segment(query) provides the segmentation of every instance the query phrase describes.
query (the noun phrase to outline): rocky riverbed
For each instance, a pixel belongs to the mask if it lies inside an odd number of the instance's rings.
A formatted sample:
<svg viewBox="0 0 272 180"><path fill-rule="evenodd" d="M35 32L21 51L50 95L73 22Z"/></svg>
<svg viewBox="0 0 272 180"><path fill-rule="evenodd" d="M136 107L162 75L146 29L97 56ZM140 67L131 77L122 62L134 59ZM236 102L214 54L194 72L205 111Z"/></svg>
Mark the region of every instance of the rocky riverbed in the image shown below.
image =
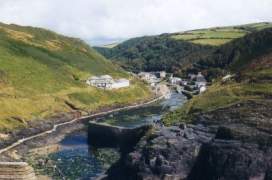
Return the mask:
<svg viewBox="0 0 272 180"><path fill-rule="evenodd" d="M178 179L199 180L216 180L220 179L229 180L272 180L272 101L248 101L246 102L237 104L224 108L201 114L195 115L193 124L181 124L174 126L155 129L144 137L140 141L133 151L127 154L123 155L119 162L114 165L108 172L108 177L104 179L124 179L128 180L139 179L157 179L174 180Z"/></svg>

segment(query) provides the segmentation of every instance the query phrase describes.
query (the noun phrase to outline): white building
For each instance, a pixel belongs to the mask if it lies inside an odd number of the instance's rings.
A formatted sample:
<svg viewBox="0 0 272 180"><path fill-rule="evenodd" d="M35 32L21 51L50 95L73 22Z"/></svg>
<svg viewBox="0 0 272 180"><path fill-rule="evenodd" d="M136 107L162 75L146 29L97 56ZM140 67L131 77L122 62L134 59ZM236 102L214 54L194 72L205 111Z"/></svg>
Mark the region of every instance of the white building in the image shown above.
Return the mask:
<svg viewBox="0 0 272 180"><path fill-rule="evenodd" d="M201 86L199 90L200 93L202 93L206 91L207 89L207 87L205 86Z"/></svg>
<svg viewBox="0 0 272 180"><path fill-rule="evenodd" d="M182 79L177 77L170 77L169 80L171 84L176 85L181 83L182 81Z"/></svg>
<svg viewBox="0 0 272 180"><path fill-rule="evenodd" d="M147 81L151 81L149 80L152 79L154 75L150 73L146 72L141 72L137 75L141 78L140 79Z"/></svg>
<svg viewBox="0 0 272 180"><path fill-rule="evenodd" d="M101 76L94 76L89 78L86 82L88 85L93 86L98 88L109 89L117 89L130 86L130 84L129 80L125 79L120 79L115 81L111 76L107 75L103 75Z"/></svg>
<svg viewBox="0 0 272 180"><path fill-rule="evenodd" d="M197 76L196 74L196 82L195 83L198 88L200 88L204 86L205 88L207 84L207 82L205 78L200 71Z"/></svg>
<svg viewBox="0 0 272 180"><path fill-rule="evenodd" d="M161 80L157 78L154 74L146 72L142 72L137 75L143 80L150 84L152 86L156 86L154 85L160 81Z"/></svg>
<svg viewBox="0 0 272 180"><path fill-rule="evenodd" d="M235 75L227 74L229 75L227 75L222 78L222 82L224 83L231 80Z"/></svg>
<svg viewBox="0 0 272 180"><path fill-rule="evenodd" d="M162 79L166 77L166 72L164 71L160 71L160 78Z"/></svg>
<svg viewBox="0 0 272 180"><path fill-rule="evenodd" d="M196 80L194 79L198 76L197 75L193 74L190 73L188 76L191 81Z"/></svg>
<svg viewBox="0 0 272 180"><path fill-rule="evenodd" d="M130 85L130 81L126 79L120 79L116 80L112 85L112 88L115 89L124 88L125 87L129 87Z"/></svg>
<svg viewBox="0 0 272 180"><path fill-rule="evenodd" d="M108 75L104 75L102 76L98 76L100 77L94 76L92 77L87 80L86 83L91 86L94 86L100 88L107 89L111 89L112 87L112 85L114 82L112 77Z"/></svg>
<svg viewBox="0 0 272 180"><path fill-rule="evenodd" d="M182 80L181 84L186 86L187 84L188 86L188 81L184 80Z"/></svg>

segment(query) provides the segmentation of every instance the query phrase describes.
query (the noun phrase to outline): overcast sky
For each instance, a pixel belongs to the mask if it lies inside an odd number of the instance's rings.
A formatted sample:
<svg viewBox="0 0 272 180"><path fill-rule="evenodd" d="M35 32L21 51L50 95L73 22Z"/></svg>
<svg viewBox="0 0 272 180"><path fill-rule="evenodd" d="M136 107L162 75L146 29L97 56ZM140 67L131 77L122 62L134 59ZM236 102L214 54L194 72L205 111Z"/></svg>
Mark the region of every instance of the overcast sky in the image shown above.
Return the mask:
<svg viewBox="0 0 272 180"><path fill-rule="evenodd" d="M214 26L231 25L248 23L266 21L272 21L272 0L0 0L0 21L7 23L14 23L22 25L38 26L53 30L66 35L77 37L87 40L94 44L108 43L137 36L158 34L168 32L174 32Z"/></svg>

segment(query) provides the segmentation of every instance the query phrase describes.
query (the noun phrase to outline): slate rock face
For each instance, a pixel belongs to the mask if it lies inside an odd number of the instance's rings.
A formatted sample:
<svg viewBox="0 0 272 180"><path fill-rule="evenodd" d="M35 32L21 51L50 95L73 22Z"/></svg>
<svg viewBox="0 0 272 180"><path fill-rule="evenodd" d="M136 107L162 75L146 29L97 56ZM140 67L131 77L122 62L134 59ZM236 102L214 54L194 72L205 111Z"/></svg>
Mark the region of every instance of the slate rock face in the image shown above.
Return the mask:
<svg viewBox="0 0 272 180"><path fill-rule="evenodd" d="M122 157L119 164L110 169L108 178L111 179L118 177L117 179L138 180L156 179L173 180L177 179L198 180L272 180L272 101L250 101L233 105L232 106L205 113L195 115L193 125L187 125L183 124L171 127L163 127L155 130L140 140L138 144L132 152Z"/></svg>
<svg viewBox="0 0 272 180"><path fill-rule="evenodd" d="M199 153L202 144L211 140L213 136L206 127L190 125L186 128L181 128L177 126L169 127L164 127L159 130L157 130L145 137L139 142L134 151L130 153L123 158L123 166L126 169L122 171L127 173L127 176L118 179L185 179L188 175L193 167ZM117 170L113 168L109 172L109 177L117 177L112 175L110 174Z"/></svg>
<svg viewBox="0 0 272 180"><path fill-rule="evenodd" d="M203 123L209 127L217 127L217 131L214 139L211 141L202 145L199 155L194 167L189 175L188 179L198 180L207 179L215 180L219 179L228 180L271 180L272 158L272 106L271 101L250 101L238 104L232 106L196 116L196 122Z"/></svg>
<svg viewBox="0 0 272 180"><path fill-rule="evenodd" d="M255 144L242 143L235 141L214 140L216 141L203 145L201 148L199 156L196 162L195 166L191 172L188 179L196 179L200 180L204 179L215 180L219 179L230 180L262 180L266 177L269 178L268 172L272 168L271 164L272 160L272 148L262 148Z"/></svg>

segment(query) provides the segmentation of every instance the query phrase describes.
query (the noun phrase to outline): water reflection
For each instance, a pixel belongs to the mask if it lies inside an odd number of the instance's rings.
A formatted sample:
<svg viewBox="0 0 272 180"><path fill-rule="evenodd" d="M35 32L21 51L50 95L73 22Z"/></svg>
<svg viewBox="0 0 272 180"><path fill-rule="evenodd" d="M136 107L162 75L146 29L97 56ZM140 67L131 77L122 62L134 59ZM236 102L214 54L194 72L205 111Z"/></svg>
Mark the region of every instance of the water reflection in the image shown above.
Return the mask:
<svg viewBox="0 0 272 180"><path fill-rule="evenodd" d="M163 100L158 103L157 103L136 109L120 112L115 113L104 117L100 119L98 119L98 121L107 123L113 125L125 127L135 127L140 126L144 124L147 124L152 123L161 119L162 115L168 111L171 111L175 110L182 105L186 101L186 97L180 94L174 93L173 93L169 99Z"/></svg>

